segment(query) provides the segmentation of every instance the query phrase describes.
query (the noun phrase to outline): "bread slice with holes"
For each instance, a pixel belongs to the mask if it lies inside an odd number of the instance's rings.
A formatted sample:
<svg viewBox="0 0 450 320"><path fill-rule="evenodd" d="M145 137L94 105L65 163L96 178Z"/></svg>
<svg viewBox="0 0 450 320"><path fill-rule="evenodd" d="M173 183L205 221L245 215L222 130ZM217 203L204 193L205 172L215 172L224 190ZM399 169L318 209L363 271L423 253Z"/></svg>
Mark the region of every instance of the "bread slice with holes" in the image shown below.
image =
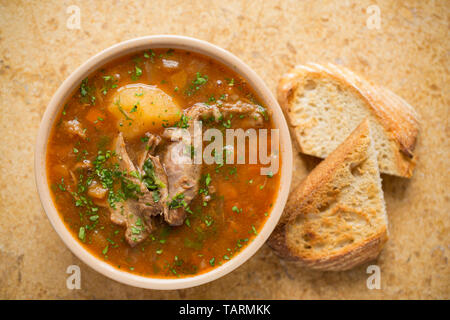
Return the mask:
<svg viewBox="0 0 450 320"><path fill-rule="evenodd" d="M411 177L415 165L414 150L419 129L417 113L408 103L387 89L372 84L345 68L329 64L323 66L316 64L308 64L304 66L298 66L282 77L278 89L278 99L286 114L301 151L306 154L322 158L327 157L356 127L363 119L368 118L371 125L375 146L378 152L378 160L381 172L402 177Z"/></svg>
<svg viewBox="0 0 450 320"><path fill-rule="evenodd" d="M269 239L268 244L282 258L298 261L303 265L314 269L335 271L346 270L377 257L388 237L388 224L377 159L377 155L371 134L368 119L362 122L346 140L311 172L307 177L290 195L282 217L279 223Z"/></svg>

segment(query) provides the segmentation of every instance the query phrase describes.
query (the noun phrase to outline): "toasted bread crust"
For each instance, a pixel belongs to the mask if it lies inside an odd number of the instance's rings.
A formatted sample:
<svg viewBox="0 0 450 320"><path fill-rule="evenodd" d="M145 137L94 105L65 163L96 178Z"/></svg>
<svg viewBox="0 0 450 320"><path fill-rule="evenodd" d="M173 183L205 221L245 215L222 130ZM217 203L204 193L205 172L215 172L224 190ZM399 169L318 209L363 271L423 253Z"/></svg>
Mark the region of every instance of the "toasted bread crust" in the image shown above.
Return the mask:
<svg viewBox="0 0 450 320"><path fill-rule="evenodd" d="M301 257L294 254L286 244L286 224L280 224L274 231L268 242L268 244L275 252L278 256L286 260L295 261L305 267L318 270L327 271L343 271L348 270L356 266L374 259L378 256L385 243L388 239L388 234L386 229L375 236L369 239L362 245L350 249L350 248L338 254L326 257L310 258Z"/></svg>
<svg viewBox="0 0 450 320"><path fill-rule="evenodd" d="M287 236L289 225L299 216L318 212L320 207L335 200L339 191L332 188L331 180L333 179L335 172L342 168L345 163L361 160L362 155L354 151L362 146L363 137L369 135L369 124L367 118L335 151L330 154L326 160L320 163L296 189L291 194L279 223L269 239L268 244L271 248L275 250L276 254L285 259L297 261L303 265L314 269L336 271L349 269L357 265L375 258L379 253L382 247L387 240L388 234L386 227L381 228L378 233L367 239L362 243L356 243L340 251L336 254L324 256L304 255L299 255L294 248L290 247L287 240ZM346 208L346 210L355 210L350 208Z"/></svg>
<svg viewBox="0 0 450 320"><path fill-rule="evenodd" d="M289 121L292 125L294 119L291 119L290 112L290 107L296 92L299 87L305 80L305 76L318 78L329 77L339 82L343 87L356 93L365 100L373 113L385 129L392 141L398 146L397 150L393 150L396 158L396 175L404 177L411 177L415 166L414 151L419 130L419 117L413 108L405 101L387 89L370 83L344 67L340 67L330 64L323 66L311 63L304 66L298 66L294 68L288 73L283 76L280 80L277 92L279 102L283 109ZM298 132L294 130L301 152L308 153L302 147L299 142Z"/></svg>

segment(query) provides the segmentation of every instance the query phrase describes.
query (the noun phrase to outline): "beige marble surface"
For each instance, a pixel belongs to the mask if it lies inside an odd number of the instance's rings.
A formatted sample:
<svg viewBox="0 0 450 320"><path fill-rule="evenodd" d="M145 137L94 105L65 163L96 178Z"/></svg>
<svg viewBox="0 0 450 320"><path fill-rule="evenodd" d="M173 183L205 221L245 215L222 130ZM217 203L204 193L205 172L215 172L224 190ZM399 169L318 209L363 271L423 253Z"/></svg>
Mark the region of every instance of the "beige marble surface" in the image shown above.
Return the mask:
<svg viewBox="0 0 450 320"><path fill-rule="evenodd" d="M449 135L450 96L449 65L450 44L449 37L450 1L209 1L22 1L0 0L0 274L0 299L30 298L37 299L61 298L90 299L94 298L197 299L262 299L425 298L450 298L450 271L448 263L450 247L449 158L450 154ZM92 270L76 258L64 245L52 228L41 207L34 184L33 149L40 119L52 95L64 79L78 66L98 51L116 43L134 37L155 34L180 34L207 40L232 52L248 63L265 81L273 91L281 74L297 63L330 61L344 65L401 95L415 107L423 118L417 151L419 161L414 177L408 180L385 176L383 184L390 221L390 240L376 263L381 269L381 290L367 290L367 264L347 272L329 273L310 271L280 260L267 247L263 247L252 259L230 274L212 283L189 289L163 292L133 288L112 281ZM66 267L72 264L80 265L82 273L82 289L71 291L66 288ZM81 30L71 30L66 27L67 7L73 3L81 8ZM381 29L367 29L367 7L375 2L380 7ZM309 159L296 155L294 184L304 177L315 163Z"/></svg>

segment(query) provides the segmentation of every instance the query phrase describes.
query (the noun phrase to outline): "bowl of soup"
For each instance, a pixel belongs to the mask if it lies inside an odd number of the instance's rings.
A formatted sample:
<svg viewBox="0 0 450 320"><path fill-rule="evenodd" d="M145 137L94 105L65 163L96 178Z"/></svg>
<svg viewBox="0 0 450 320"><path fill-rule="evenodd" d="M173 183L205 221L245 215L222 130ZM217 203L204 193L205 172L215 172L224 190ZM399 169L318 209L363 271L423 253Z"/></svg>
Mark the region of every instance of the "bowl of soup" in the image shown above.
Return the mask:
<svg viewBox="0 0 450 320"><path fill-rule="evenodd" d="M280 107L262 80L243 62L227 51L204 41L181 36L147 36L119 43L95 55L72 73L61 85L51 100L44 114L38 135L35 153L35 171L37 188L44 209L52 225L67 247L86 264L109 278L133 286L152 289L176 289L196 286L224 276L245 262L264 244L280 218L289 192L292 168L292 152L288 128Z"/></svg>

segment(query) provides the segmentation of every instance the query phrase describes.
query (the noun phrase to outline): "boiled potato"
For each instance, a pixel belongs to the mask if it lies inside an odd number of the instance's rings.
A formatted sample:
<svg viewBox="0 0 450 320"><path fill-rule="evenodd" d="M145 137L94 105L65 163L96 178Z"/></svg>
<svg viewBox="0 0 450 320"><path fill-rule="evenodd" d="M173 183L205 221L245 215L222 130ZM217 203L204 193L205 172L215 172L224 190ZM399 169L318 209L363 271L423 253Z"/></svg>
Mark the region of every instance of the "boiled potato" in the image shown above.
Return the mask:
<svg viewBox="0 0 450 320"><path fill-rule="evenodd" d="M155 86L139 84L140 85L127 85L116 91L108 106L108 111L113 114L117 121L117 128L128 138L133 138L141 136L146 132L159 132L163 127L170 126L177 122L180 118L182 111L172 98L163 91Z"/></svg>

